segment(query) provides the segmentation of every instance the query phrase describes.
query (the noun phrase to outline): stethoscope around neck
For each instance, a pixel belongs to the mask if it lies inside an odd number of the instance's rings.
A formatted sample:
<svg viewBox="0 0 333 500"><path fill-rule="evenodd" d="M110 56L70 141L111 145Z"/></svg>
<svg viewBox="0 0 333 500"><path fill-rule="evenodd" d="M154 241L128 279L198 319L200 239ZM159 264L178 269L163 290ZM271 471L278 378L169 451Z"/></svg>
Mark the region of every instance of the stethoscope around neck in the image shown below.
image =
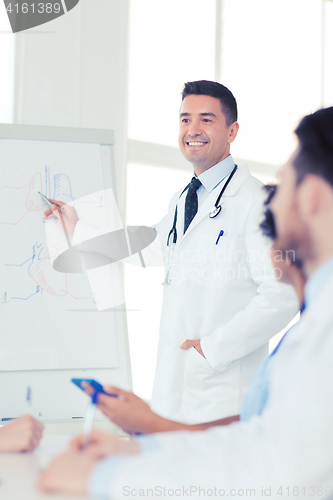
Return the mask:
<svg viewBox="0 0 333 500"><path fill-rule="evenodd" d="M178 202L177 202L174 215L173 225L168 235L167 240L168 253L167 260L167 269L166 273L165 280L161 285L168 285L171 283L171 279L169 277L171 266L174 249L175 245L177 241L177 228L176 228L178 216ZM213 219L221 212L222 208L220 201L226 189L233 177L237 170L238 166L236 164L232 171L229 175L227 180L223 186L216 200L216 201L209 214L209 218ZM189 187L190 182L184 189L179 196L178 201L184 193Z"/></svg>

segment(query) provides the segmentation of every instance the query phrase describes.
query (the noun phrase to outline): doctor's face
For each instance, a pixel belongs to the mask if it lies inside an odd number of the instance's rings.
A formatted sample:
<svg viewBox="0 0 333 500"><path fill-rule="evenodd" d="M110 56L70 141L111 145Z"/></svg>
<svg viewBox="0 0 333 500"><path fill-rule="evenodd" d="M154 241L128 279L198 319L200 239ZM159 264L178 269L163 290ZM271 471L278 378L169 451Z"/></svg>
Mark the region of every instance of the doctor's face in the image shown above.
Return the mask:
<svg viewBox="0 0 333 500"><path fill-rule="evenodd" d="M210 96L202 95L188 95L182 102L180 112L179 146L182 153L187 160L192 163L194 170L197 175L218 163L227 157L230 153L230 145L236 137L239 126L236 121L227 127L225 115L222 112L221 103L219 99Z"/></svg>
<svg viewBox="0 0 333 500"><path fill-rule="evenodd" d="M302 184L297 184L296 172L293 166L293 160L296 156L297 150L280 170L278 176L280 181L276 192L270 204L270 208L274 216L275 221L276 235L274 245L275 249L279 249L288 257L290 261L295 261L301 266L311 247L311 242L309 229L302 215L300 196L300 191Z"/></svg>

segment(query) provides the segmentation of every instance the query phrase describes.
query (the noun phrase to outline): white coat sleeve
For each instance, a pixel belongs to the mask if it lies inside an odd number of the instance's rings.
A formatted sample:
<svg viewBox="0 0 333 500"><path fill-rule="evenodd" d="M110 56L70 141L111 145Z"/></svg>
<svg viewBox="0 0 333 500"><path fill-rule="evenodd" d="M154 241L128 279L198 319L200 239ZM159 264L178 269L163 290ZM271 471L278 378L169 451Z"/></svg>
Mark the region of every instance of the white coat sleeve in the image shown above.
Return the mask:
<svg viewBox="0 0 333 500"><path fill-rule="evenodd" d="M299 310L299 306L296 294L292 286L278 282L275 277L269 254L269 240L262 235L259 224L262 219L263 204L261 198L253 207L249 215L245 235L245 250L243 259L253 281L253 285L256 289L256 294L251 300L245 309L237 313L229 323L216 329L211 333L201 339L201 347L209 364L216 370L223 371L230 363L247 355L266 343L289 323Z"/></svg>
<svg viewBox="0 0 333 500"><path fill-rule="evenodd" d="M168 215L162 218L161 221L153 226L157 233L157 236L151 244L142 251L142 256L146 267L147 266L165 266L165 257L167 245L167 238L172 225L175 207L178 199L179 193L176 193L172 198L169 204ZM141 266L142 264L138 255L133 255L123 260L122 262Z"/></svg>
<svg viewBox="0 0 333 500"><path fill-rule="evenodd" d="M156 233L156 237L154 240L149 246L142 250L142 255L145 266L163 266L163 256L160 239ZM99 228L95 228L79 220L74 231L73 240L73 245L74 245L103 234L103 230ZM136 265L142 267L142 261L137 253L126 258L122 259L122 262L128 264ZM153 226L155 230L162 222Z"/></svg>
<svg viewBox="0 0 333 500"><path fill-rule="evenodd" d="M142 250L142 256L145 266L164 266L164 250L166 247L167 236L171 228L170 221L172 225L174 211L178 199L179 193L176 193L172 198L169 205L168 215L162 218L160 222L152 226L156 231L157 235L153 242L148 246ZM76 225L73 237L73 246L81 242L100 235L104 233L104 229L93 227L79 220ZM123 263L142 266L142 262L138 254L134 254L122 260Z"/></svg>

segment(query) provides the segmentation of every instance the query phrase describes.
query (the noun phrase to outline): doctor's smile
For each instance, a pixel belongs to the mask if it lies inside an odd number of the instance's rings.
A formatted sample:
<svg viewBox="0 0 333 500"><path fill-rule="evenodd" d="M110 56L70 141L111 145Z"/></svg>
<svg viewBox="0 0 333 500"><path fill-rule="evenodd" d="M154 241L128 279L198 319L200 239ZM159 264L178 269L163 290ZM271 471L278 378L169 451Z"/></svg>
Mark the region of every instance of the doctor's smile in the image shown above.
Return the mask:
<svg viewBox="0 0 333 500"><path fill-rule="evenodd" d="M192 163L194 169L194 173L198 176L203 172L226 158L230 155L230 145L236 138L239 126L235 120L224 113L224 109L219 98L208 95L202 95L190 94L185 97L182 102L180 112L179 147L186 159Z"/></svg>
<svg viewBox="0 0 333 500"><path fill-rule="evenodd" d="M193 147L201 147L207 144L207 142L196 142L192 141L190 142L186 142L187 145L192 148Z"/></svg>

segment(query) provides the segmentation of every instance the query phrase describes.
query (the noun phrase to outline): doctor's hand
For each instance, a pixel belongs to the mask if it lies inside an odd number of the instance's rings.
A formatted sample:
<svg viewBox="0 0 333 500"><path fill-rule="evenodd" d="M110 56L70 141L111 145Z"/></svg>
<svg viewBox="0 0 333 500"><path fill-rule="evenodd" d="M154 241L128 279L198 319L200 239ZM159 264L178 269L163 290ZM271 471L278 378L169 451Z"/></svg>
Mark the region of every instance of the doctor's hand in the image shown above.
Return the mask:
<svg viewBox="0 0 333 500"><path fill-rule="evenodd" d="M103 386L104 390L110 393L117 394L120 398L116 398L100 393L98 396L98 408L113 422L120 427L126 432L131 433L139 432L148 433L155 432L160 419L160 417L154 413L146 403L132 392L128 392L112 386ZM95 391L87 382L82 382L82 386L86 392L90 395Z"/></svg>
<svg viewBox="0 0 333 500"><path fill-rule="evenodd" d="M42 437L44 426L43 424L35 419L30 415L25 415L13 420L0 429L0 452L28 452L37 447Z"/></svg>
<svg viewBox="0 0 333 500"><path fill-rule="evenodd" d="M97 430L93 430L91 434L88 446L84 448L84 453L87 453L98 459L106 456L120 454L136 454L140 453L140 448L138 444L135 440L131 439L118 438L111 434ZM80 451L85 441L85 435L83 434L76 437L71 443L71 447L72 451Z"/></svg>
<svg viewBox="0 0 333 500"><path fill-rule="evenodd" d="M187 349L191 347L193 348L193 347L205 358L206 358L201 348L200 339L195 340L191 340L187 339L180 347L182 349Z"/></svg>
<svg viewBox="0 0 333 500"><path fill-rule="evenodd" d="M73 207L69 206L62 202L51 199L52 204L50 208L44 212L45 217L51 219L62 219L68 233L72 238L76 225L79 219L76 211Z"/></svg>

